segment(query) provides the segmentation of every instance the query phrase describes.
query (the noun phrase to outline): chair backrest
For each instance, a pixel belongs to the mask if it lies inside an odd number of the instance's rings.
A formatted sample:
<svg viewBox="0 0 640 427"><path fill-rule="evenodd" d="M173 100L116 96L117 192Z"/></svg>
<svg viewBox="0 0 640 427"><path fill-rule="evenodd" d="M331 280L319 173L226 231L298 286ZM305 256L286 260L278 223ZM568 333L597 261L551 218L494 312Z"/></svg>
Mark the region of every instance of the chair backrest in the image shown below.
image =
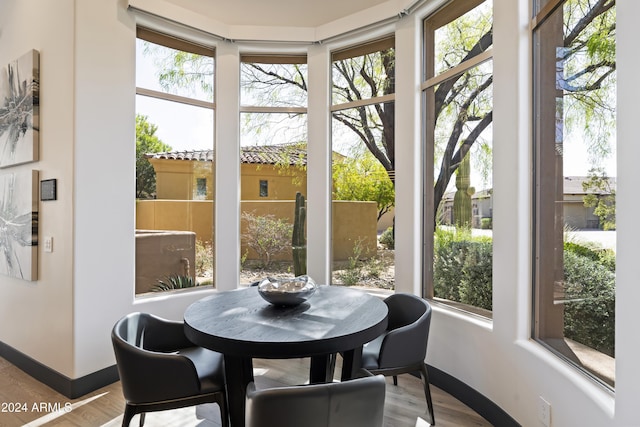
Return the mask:
<svg viewBox="0 0 640 427"><path fill-rule="evenodd" d="M143 313L138 312L131 313L120 319L115 325L113 329L113 333L116 337L129 344L138 348L150 351L159 352L171 352L181 348L193 346L184 335L184 327L182 322L172 321L166 320L148 313Z"/></svg>
<svg viewBox="0 0 640 427"><path fill-rule="evenodd" d="M184 335L182 322L169 321L146 313L132 313L117 321L112 330L111 337L124 396L130 402L143 403L187 396L198 393L201 386L192 362L174 352L180 349L193 346Z"/></svg>
<svg viewBox="0 0 640 427"><path fill-rule="evenodd" d="M254 384L250 383L247 389L246 426L251 427L357 427L382 427L383 421L385 390L384 376L378 375L336 383L307 385L256 390Z"/></svg>
<svg viewBox="0 0 640 427"><path fill-rule="evenodd" d="M422 298L411 294L397 293L387 297L384 301L388 308L388 328L380 349L379 363L380 368L384 368L414 364L423 361L426 355L432 310L430 304Z"/></svg>

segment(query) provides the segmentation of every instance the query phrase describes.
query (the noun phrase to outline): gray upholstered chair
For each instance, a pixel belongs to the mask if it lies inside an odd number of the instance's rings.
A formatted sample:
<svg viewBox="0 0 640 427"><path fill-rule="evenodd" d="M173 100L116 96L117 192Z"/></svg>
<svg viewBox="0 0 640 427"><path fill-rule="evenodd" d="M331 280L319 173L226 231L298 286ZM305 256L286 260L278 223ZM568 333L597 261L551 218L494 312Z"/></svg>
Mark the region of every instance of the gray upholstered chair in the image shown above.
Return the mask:
<svg viewBox="0 0 640 427"><path fill-rule="evenodd" d="M253 382L247 386L246 427L382 427L383 423L385 392L385 381L383 376L377 375L342 382L273 388L257 390Z"/></svg>
<svg viewBox="0 0 640 427"><path fill-rule="evenodd" d="M134 415L141 414L140 427L144 424L145 413L178 408L213 402L217 403L220 407L222 426L228 427L223 362L221 354L196 346L184 336L184 326L182 322L170 321L145 313L132 313L119 320L114 326L111 336L123 392L126 402L122 426L127 427Z"/></svg>
<svg viewBox="0 0 640 427"><path fill-rule="evenodd" d="M388 324L387 331L379 337L363 346L362 367L374 374L381 374L385 376L393 376L394 385L397 385L397 375L405 373L420 372L422 378L431 424L435 426L435 420L425 359L427 348L432 310L428 302L421 298L411 294L395 293L384 300L388 308Z"/></svg>

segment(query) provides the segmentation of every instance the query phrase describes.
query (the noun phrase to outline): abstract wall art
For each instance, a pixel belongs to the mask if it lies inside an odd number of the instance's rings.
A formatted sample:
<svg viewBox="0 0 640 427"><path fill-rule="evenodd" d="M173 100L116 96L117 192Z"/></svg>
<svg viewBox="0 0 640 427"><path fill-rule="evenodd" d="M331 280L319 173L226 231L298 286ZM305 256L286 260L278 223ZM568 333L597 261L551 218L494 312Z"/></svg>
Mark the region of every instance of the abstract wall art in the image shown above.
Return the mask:
<svg viewBox="0 0 640 427"><path fill-rule="evenodd" d="M27 170L14 173L0 174L0 274L31 281L37 280L38 213L38 171Z"/></svg>
<svg viewBox="0 0 640 427"><path fill-rule="evenodd" d="M39 139L39 54L37 50L32 50L0 70L0 168L34 161L38 161Z"/></svg>

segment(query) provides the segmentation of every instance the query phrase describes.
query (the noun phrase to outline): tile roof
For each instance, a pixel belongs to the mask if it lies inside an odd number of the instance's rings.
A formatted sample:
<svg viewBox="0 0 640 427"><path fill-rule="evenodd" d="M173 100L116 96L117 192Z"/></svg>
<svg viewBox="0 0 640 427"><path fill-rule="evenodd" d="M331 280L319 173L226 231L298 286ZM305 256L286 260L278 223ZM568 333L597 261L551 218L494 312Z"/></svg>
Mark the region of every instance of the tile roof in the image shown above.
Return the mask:
<svg viewBox="0 0 640 427"><path fill-rule="evenodd" d="M256 164L280 164L284 161L291 165L301 165L306 166L307 162L306 144L290 144L288 145L254 146L247 146L241 147L240 159L241 163ZM185 150L177 151L145 154L147 158L152 159L184 160L191 161L204 161L213 162L214 156L213 150Z"/></svg>
<svg viewBox="0 0 640 427"><path fill-rule="evenodd" d="M573 194L577 195L596 194L608 194L608 192L600 190L596 190L592 189L585 191L583 187L583 183L587 181L590 177L580 176L565 176L563 186L564 194ZM608 177L607 179L612 190L615 190L617 182L615 177Z"/></svg>

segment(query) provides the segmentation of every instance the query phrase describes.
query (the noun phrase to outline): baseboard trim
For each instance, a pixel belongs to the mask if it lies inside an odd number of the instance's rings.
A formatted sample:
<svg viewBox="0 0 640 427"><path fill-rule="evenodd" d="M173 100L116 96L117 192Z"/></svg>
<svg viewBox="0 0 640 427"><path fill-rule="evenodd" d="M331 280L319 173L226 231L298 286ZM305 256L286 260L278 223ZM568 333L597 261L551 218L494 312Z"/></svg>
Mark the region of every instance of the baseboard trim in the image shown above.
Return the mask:
<svg viewBox="0 0 640 427"><path fill-rule="evenodd" d="M34 378L71 399L75 399L119 380L116 364L76 379L72 379L48 367L6 344L0 341L0 356L16 366ZM513 418L493 402L466 384L452 376L428 364L428 371L430 383L448 393L472 409L492 424L504 427L522 427Z"/></svg>
<svg viewBox="0 0 640 427"><path fill-rule="evenodd" d="M512 417L496 404L474 389L456 378L432 366L427 364L430 383L446 392L462 402L484 418L493 425L504 427L522 427Z"/></svg>
<svg viewBox="0 0 640 427"><path fill-rule="evenodd" d="M0 356L16 366L37 380L50 387L68 398L73 399L77 398L119 380L117 369L115 365L100 370L76 379L72 379L50 368L19 351L0 341Z"/></svg>

